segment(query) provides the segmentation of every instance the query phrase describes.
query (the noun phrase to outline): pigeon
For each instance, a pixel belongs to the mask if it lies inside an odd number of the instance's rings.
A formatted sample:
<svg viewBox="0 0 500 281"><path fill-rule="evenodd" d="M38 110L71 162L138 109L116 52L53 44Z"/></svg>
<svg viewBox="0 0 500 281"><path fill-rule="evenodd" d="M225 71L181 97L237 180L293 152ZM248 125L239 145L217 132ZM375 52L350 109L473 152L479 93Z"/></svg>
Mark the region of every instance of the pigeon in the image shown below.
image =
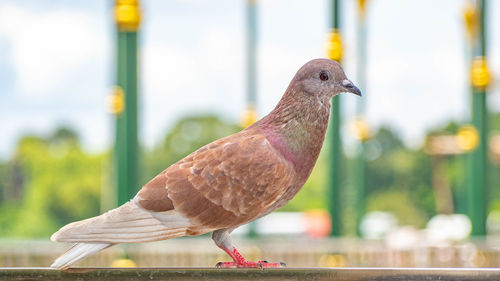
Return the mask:
<svg viewBox="0 0 500 281"><path fill-rule="evenodd" d="M230 234L236 228L260 218L280 208L293 198L306 182L316 162L324 140L329 120L331 98L339 93L346 92L361 96L360 90L348 79L338 62L327 59L315 59L308 62L298 70L277 106L267 115L242 131L207 144L169 167L145 184L132 200L99 216L68 224L51 236L51 241L76 243L71 248L55 260L51 267L62 271L86 257L111 246L121 243L148 242L187 236L199 235L211 232L213 241L232 258L232 262L219 262L216 267L259 268L284 267L285 263L273 263L263 260L255 262L246 260L232 244Z"/></svg>

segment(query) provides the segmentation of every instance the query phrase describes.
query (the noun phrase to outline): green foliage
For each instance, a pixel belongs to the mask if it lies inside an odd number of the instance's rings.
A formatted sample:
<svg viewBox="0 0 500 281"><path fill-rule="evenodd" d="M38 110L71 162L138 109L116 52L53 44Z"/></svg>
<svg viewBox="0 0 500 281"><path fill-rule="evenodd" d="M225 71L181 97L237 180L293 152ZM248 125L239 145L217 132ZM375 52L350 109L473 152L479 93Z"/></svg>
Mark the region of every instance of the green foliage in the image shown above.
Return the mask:
<svg viewBox="0 0 500 281"><path fill-rule="evenodd" d="M393 131L387 128L382 127L377 132L373 138L367 143L367 155L372 159L368 159L366 175L367 179L367 184L366 188L369 205L370 210L378 210L389 211L390 208L395 207L392 211L395 215L401 214L410 215L405 219L400 219L400 222L404 222L416 226L420 226L424 218L428 218L435 214L435 205L431 180L432 170L430 161L430 157L421 150L411 150L404 146L402 142ZM408 210L413 209L413 211L403 212L400 210L401 204L391 202L391 198L401 198L400 202L405 202ZM384 203L383 196L387 196L387 202Z"/></svg>
<svg viewBox="0 0 500 281"><path fill-rule="evenodd" d="M411 193L406 190L395 190L387 189L378 191L372 194L367 198L366 207L366 212L377 211L382 211L389 212L395 215L400 225L412 225L418 227L424 227L429 217L424 213L423 209L416 204L416 200L412 197Z"/></svg>
<svg viewBox="0 0 500 281"><path fill-rule="evenodd" d="M55 135L46 139L33 136L27 136L20 139L14 158L6 165L11 167L11 171L19 166L23 185L23 197L19 199L14 198L11 202L1 206L2 219L0 221L0 225L5 226L0 229L0 236L33 237L48 236L61 226L72 221L99 214L99 199L101 184L103 156L88 155L82 151L77 140L69 129L65 129L65 135Z"/></svg>
<svg viewBox="0 0 500 281"><path fill-rule="evenodd" d="M0 202L6 201L5 200L5 193L4 195L6 189L5 184L6 184L4 180L2 179L6 179L7 175L6 171L6 167L5 163L1 163L0 161Z"/></svg>

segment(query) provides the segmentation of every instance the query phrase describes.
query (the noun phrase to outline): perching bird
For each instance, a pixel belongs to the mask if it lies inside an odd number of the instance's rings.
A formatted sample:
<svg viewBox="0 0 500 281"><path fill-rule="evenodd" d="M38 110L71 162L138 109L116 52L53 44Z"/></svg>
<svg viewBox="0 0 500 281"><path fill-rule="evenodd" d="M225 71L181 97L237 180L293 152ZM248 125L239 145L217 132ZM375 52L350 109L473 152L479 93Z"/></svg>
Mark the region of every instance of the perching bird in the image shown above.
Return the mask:
<svg viewBox="0 0 500 281"><path fill-rule="evenodd" d="M349 92L360 96L361 92L345 75L340 65L334 61L326 59L315 59L305 64L296 74L285 93L273 111L246 129L206 145L169 167L143 186L134 199L117 208L96 217L68 224L52 235L51 241L77 243L53 262L52 268L65 269L80 260L101 250L118 243L147 242L213 232L212 237L216 245L226 252L234 261L218 263L217 267L282 267L282 263L255 262L247 261L232 244L230 234L234 229L264 216L281 207L294 197L307 180L319 155L324 140L329 118L331 97L343 92Z"/></svg>

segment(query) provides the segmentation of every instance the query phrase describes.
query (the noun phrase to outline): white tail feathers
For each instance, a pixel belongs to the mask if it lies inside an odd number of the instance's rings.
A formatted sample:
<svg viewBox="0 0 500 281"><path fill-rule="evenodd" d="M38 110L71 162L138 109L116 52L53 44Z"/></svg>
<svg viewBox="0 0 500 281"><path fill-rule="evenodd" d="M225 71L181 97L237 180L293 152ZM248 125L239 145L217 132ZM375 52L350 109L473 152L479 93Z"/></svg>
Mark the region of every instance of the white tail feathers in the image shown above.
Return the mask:
<svg viewBox="0 0 500 281"><path fill-rule="evenodd" d="M59 242L82 242L111 243L109 244L122 243L147 242L162 240L175 237L184 236L188 227L190 226L190 222L186 218L182 223L177 222L172 225L168 222L164 222L159 220L150 212L140 208L132 202L128 202L120 207L96 217L68 224L52 235L51 240ZM181 215L173 215L167 217L174 219ZM169 211L174 213L176 211Z"/></svg>
<svg viewBox="0 0 500 281"><path fill-rule="evenodd" d="M77 243L71 248L62 255L55 260L51 266L53 268L61 270L65 269L88 256L93 254L108 247L112 245L107 243Z"/></svg>
<svg viewBox="0 0 500 281"><path fill-rule="evenodd" d="M65 269L82 259L114 244L121 243L148 242L162 240L186 235L188 228L192 226L191 221L174 210L164 212L154 213L150 212L139 207L131 201L117 208L96 217L68 224L52 235L51 240L57 242L72 242L77 243L53 263L52 267L59 269Z"/></svg>

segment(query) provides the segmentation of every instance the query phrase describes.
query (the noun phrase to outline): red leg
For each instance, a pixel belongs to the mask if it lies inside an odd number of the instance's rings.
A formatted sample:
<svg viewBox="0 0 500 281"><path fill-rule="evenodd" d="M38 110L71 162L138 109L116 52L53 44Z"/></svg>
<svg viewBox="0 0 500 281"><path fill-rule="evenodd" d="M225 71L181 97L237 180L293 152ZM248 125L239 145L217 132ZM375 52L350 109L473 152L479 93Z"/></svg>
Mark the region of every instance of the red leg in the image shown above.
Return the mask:
<svg viewBox="0 0 500 281"><path fill-rule="evenodd" d="M233 229L223 229L214 231L212 237L217 246L226 252L233 260L232 262L220 262L216 264L216 268L229 268L233 267L242 268L273 268L286 267L286 263L269 263L266 261L259 261L255 262L247 261L232 244L229 234Z"/></svg>

